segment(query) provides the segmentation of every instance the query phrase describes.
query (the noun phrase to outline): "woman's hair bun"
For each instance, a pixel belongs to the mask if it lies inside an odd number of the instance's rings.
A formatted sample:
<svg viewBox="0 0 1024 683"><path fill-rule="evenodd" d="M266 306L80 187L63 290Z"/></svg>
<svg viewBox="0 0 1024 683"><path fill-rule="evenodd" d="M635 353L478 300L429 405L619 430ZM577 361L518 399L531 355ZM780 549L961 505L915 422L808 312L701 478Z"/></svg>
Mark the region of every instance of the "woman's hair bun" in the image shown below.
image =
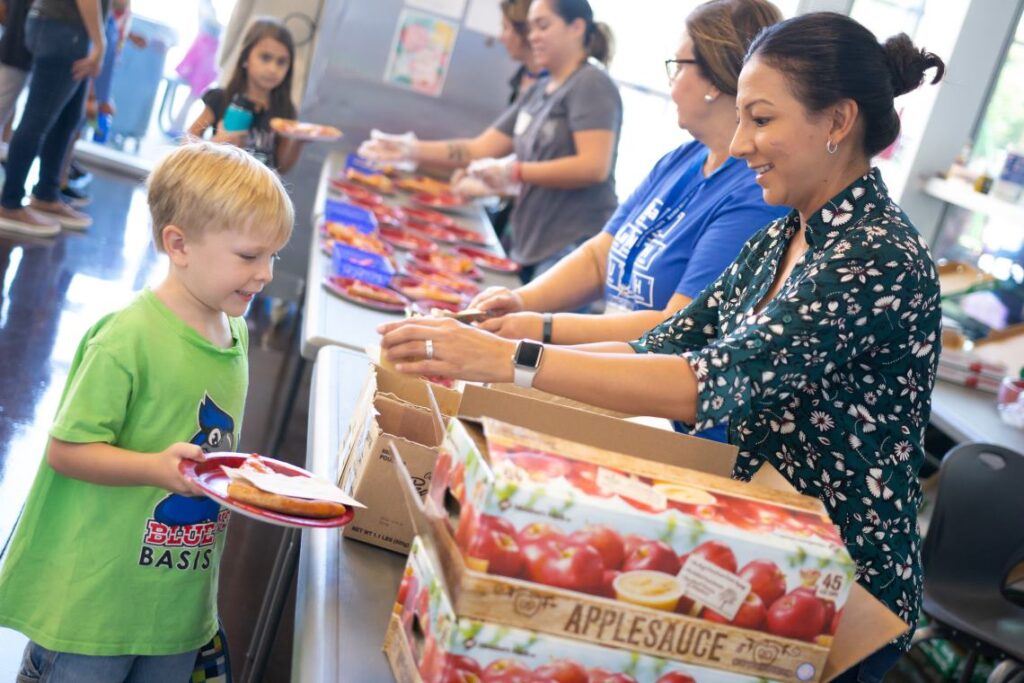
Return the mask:
<svg viewBox="0 0 1024 683"><path fill-rule="evenodd" d="M887 39L883 46L889 68L894 95L898 97L915 89L923 83L925 74L928 69L935 69L935 74L931 81L932 85L940 81L943 76L945 69L944 61L935 54L916 47L907 34L901 33Z"/></svg>

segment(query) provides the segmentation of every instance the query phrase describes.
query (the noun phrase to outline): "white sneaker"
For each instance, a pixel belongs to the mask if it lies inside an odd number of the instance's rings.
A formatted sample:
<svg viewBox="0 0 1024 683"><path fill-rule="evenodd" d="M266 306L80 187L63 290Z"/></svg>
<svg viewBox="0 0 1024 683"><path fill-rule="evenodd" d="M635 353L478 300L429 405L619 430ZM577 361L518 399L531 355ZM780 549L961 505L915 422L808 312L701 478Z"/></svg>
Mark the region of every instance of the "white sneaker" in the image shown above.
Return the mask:
<svg viewBox="0 0 1024 683"><path fill-rule="evenodd" d="M92 218L87 214L77 210L62 201L44 202L33 197L30 203L30 208L46 217L58 221L59 225L67 229L84 230L92 225Z"/></svg>
<svg viewBox="0 0 1024 683"><path fill-rule="evenodd" d="M59 222L46 216L40 214L28 208L17 209L13 210L0 208L0 232L12 233L20 235L43 237L52 237L61 233L61 227Z"/></svg>

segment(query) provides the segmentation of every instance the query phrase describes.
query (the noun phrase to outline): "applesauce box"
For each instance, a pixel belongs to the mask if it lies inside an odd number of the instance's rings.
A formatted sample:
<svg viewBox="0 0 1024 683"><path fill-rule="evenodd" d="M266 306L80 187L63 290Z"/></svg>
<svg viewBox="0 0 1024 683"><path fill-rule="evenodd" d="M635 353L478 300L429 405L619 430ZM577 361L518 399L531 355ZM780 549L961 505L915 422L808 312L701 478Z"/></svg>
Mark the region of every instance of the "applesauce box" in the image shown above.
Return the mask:
<svg viewBox="0 0 1024 683"><path fill-rule="evenodd" d="M418 537L413 543L385 639L384 650L398 683L433 683L441 681L477 680L490 681L565 680L594 680L628 683L758 683L765 679L754 676L704 668L662 658L490 622L457 616L436 565Z"/></svg>
<svg viewBox="0 0 1024 683"><path fill-rule="evenodd" d="M854 564L817 499L608 451L482 417L487 442L476 426L463 419L450 421L427 499L426 516L459 614L637 651L660 657L778 680L815 681L825 675L830 646L853 582ZM897 636L906 626L893 617L885 627Z"/></svg>

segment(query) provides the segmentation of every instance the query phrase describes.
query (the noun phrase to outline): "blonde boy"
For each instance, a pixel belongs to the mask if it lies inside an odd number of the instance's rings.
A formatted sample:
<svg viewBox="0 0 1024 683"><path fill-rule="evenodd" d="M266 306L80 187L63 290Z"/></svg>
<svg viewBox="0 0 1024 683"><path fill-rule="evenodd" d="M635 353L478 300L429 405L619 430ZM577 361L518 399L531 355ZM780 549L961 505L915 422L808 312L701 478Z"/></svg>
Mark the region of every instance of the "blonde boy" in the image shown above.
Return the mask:
<svg viewBox="0 0 1024 683"><path fill-rule="evenodd" d="M197 143L177 148L158 164L148 183L155 245L170 258L167 277L154 289L142 292L126 309L107 315L89 330L78 347L43 459L0 577L0 623L29 636L21 672L25 680L184 682L189 679L197 650L215 634L217 574L228 512L202 496L177 468L183 459L202 461L205 452L236 449L247 387L247 328L242 316L253 297L271 280L275 254L288 241L293 225L293 207L277 175L245 153L231 146Z"/></svg>

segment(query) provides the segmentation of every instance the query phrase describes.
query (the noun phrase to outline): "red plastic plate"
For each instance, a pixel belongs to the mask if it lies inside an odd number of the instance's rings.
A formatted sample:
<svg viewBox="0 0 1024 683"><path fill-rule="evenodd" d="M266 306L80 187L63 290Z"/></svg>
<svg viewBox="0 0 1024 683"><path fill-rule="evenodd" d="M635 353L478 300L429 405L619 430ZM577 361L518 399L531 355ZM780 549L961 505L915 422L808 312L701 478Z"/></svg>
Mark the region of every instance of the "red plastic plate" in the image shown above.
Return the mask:
<svg viewBox="0 0 1024 683"><path fill-rule="evenodd" d="M205 461L201 463L190 460L182 460L179 464L179 471L187 478L191 480L209 497L230 510L251 518L279 526L299 528L336 528L347 524L354 518L354 508L347 507L345 514L335 518L317 519L289 515L268 510L234 500L227 495L227 486L231 482L222 469L222 465L234 468L240 467L249 456L248 454L219 452L207 454ZM277 472L291 476L313 476L308 471L285 462L261 456L261 461L268 467Z"/></svg>

